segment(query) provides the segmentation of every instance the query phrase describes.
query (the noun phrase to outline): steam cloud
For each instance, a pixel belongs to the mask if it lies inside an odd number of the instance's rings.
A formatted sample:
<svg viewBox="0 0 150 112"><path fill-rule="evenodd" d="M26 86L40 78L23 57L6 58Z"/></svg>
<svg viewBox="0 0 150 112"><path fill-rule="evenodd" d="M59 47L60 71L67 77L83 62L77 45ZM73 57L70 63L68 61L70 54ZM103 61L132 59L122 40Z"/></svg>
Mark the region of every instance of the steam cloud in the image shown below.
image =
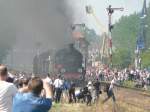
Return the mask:
<svg viewBox="0 0 150 112"><path fill-rule="evenodd" d="M11 58L7 60L13 60L12 64L13 64L15 68L21 67L25 70L32 69L32 64L33 58L37 53L37 49L40 49L41 53L49 49L58 48L62 47L62 46L67 44L73 42L73 39L71 33L71 29L70 27L72 23L82 23L83 20L84 22L84 13L79 9L80 5L79 6L80 0L1 0L0 12L2 12L5 17L3 17L8 19L4 22L0 19L0 22L3 22L5 26L7 24L8 24L7 28L10 29L11 34L10 32L9 37L7 31L6 34L7 34L5 39L8 45L12 42L14 44L13 49L8 57L10 56ZM1 25L0 28L4 28Z"/></svg>

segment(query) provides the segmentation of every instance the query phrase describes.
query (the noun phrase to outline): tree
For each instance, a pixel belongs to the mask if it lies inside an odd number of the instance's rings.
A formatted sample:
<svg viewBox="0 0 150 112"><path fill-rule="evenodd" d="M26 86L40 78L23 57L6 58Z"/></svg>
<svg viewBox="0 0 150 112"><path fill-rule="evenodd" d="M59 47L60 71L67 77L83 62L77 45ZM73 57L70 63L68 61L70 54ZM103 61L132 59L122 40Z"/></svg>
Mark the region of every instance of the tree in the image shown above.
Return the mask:
<svg viewBox="0 0 150 112"><path fill-rule="evenodd" d="M141 56L141 57L142 63L141 61L142 68L146 68L150 67L150 50L146 50L148 51L142 53Z"/></svg>
<svg viewBox="0 0 150 112"><path fill-rule="evenodd" d="M131 63L131 55L130 51L127 50L129 49L121 48L119 49L117 49L114 54L112 58L114 59L112 59L113 63L113 66L116 67L123 68L128 67Z"/></svg>
<svg viewBox="0 0 150 112"><path fill-rule="evenodd" d="M129 57L127 61L131 61L129 62L132 63L135 57L134 50L135 52L136 45L136 41L139 29L140 23L140 18L138 13L134 13L134 14L127 16L123 16L114 26L114 28L112 32L113 43L114 47L118 50L114 51L114 55L113 59L116 61L114 63L123 65L124 66L128 66L127 62L126 61L122 62L121 60L127 59L125 58L129 56L127 56L125 55L129 53L130 55L130 59ZM148 15L147 16L147 23L149 27L147 27L146 36L146 43L147 47L150 47L150 6L147 10ZM144 67L149 66L150 66L150 63L147 62L149 58L150 61L150 57L148 52L146 50L144 53L143 51L141 55L143 60L142 63ZM125 56L123 56L124 54Z"/></svg>

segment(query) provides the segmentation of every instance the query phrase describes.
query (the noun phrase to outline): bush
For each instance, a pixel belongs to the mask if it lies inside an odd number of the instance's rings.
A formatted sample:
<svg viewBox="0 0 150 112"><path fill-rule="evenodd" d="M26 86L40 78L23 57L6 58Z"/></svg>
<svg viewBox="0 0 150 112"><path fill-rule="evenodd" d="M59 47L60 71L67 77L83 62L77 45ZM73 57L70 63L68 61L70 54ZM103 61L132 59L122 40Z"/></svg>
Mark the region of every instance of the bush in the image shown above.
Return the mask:
<svg viewBox="0 0 150 112"><path fill-rule="evenodd" d="M122 85L123 86L131 88L134 88L135 86L135 82L131 81L124 81Z"/></svg>

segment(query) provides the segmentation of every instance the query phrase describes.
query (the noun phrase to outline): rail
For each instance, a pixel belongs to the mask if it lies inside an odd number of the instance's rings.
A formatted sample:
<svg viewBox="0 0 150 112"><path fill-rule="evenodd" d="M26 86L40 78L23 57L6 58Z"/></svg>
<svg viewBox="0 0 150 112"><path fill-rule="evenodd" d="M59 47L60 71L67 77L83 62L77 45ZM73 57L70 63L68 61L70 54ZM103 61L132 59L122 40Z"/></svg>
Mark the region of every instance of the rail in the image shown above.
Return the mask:
<svg viewBox="0 0 150 112"><path fill-rule="evenodd" d="M149 90L145 90L140 88L134 88L120 85L115 85L115 87L119 88L126 89L138 92L138 94L144 95L145 96L150 97L150 91ZM103 81L101 82L102 86L103 86L107 84L110 84L110 82L105 82Z"/></svg>

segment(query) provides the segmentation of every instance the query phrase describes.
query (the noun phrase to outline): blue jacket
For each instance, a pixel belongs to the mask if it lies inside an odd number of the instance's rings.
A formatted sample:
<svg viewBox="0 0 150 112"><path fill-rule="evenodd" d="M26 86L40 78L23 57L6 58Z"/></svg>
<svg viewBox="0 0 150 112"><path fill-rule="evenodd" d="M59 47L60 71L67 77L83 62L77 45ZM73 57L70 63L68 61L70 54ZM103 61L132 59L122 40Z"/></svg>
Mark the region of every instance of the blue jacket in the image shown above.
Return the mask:
<svg viewBox="0 0 150 112"><path fill-rule="evenodd" d="M36 96L32 93L17 93L13 99L13 112L48 112L50 109L52 105L52 100L50 99L40 97Z"/></svg>

